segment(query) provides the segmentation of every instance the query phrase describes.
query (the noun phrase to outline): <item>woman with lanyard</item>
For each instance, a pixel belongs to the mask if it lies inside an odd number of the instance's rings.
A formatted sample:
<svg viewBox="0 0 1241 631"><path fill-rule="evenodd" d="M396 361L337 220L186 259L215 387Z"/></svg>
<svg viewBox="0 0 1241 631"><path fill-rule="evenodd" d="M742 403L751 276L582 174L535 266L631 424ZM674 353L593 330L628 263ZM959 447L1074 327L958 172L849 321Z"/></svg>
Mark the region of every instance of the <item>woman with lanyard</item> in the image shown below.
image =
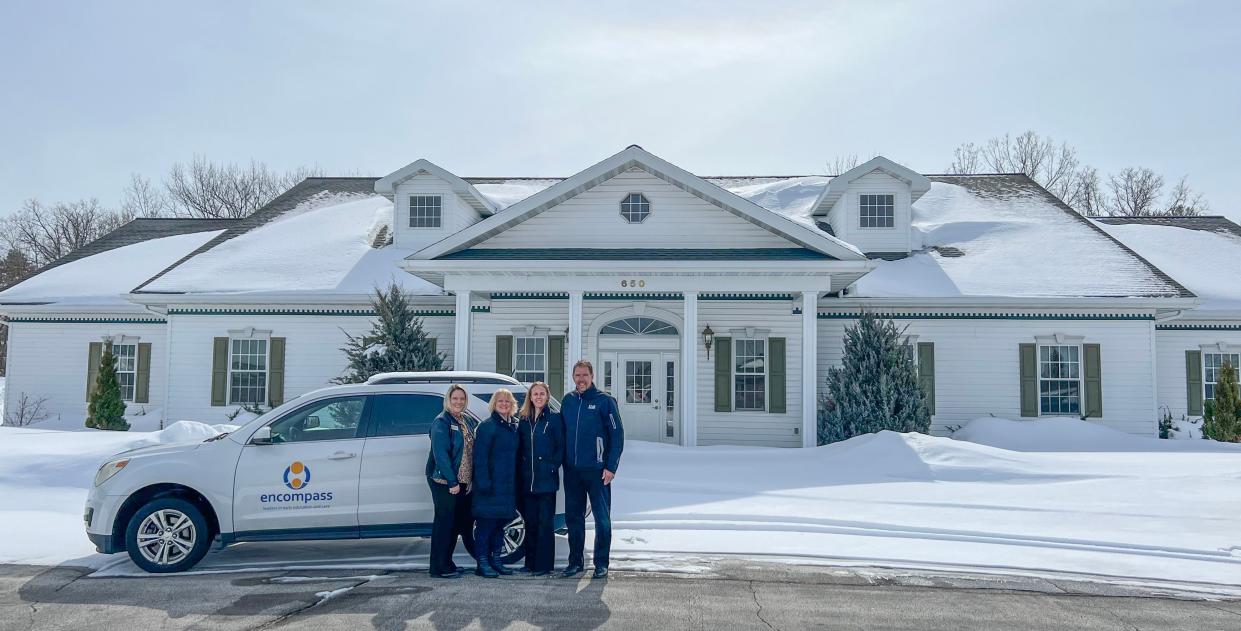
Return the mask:
<svg viewBox="0 0 1241 631"><path fill-rule="evenodd" d="M462 386L455 384L449 387L445 397L444 411L433 420L430 431L431 447L426 467L426 473L433 500L434 516L431 539L430 575L440 578L458 578L465 571L454 564L452 557L459 536L468 550L474 550L471 486L473 482L473 452L478 423L465 412L470 397Z"/></svg>

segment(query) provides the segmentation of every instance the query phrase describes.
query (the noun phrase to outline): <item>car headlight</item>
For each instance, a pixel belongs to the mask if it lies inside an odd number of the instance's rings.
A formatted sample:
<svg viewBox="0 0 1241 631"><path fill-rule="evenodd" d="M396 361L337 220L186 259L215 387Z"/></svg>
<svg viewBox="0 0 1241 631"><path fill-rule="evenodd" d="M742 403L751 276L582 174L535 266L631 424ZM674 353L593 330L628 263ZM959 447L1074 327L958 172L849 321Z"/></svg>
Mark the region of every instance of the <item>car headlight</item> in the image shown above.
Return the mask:
<svg viewBox="0 0 1241 631"><path fill-rule="evenodd" d="M129 458L123 458L110 461L101 466L94 479L94 486L99 486L124 468L129 462Z"/></svg>

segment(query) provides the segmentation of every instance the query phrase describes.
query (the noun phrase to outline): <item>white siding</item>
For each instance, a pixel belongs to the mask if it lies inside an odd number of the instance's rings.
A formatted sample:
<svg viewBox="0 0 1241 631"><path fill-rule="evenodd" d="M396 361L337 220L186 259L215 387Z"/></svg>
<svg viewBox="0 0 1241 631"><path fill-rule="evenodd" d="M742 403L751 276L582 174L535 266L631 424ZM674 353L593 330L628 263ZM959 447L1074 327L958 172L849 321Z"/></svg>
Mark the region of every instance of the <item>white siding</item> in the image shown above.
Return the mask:
<svg viewBox="0 0 1241 631"><path fill-rule="evenodd" d="M570 225L574 235L595 235L601 238L581 242L580 247L633 248L785 248L798 246L789 241L640 170L630 170L537 215L480 244L478 248L520 248L567 247L558 239ZM651 214L641 223L629 224L620 216L620 203L630 193L642 193L651 203Z"/></svg>
<svg viewBox="0 0 1241 631"><path fill-rule="evenodd" d="M15 322L10 324L5 410L10 412L16 409L16 402L24 392L33 399L46 398L45 408L51 415L50 420L84 421L87 413L87 361L90 342L100 342L104 336L130 336L139 338L139 343L151 343L150 402L145 404L127 403L127 414L132 414L144 407L151 410L162 406L164 389L165 331L163 323L117 324Z"/></svg>
<svg viewBox="0 0 1241 631"><path fill-rule="evenodd" d="M421 248L436 242L467 227L480 219L478 213L458 196L446 182L434 176L423 173L403 182L394 189L394 245L403 248ZM442 199L442 227L437 229L427 228L410 228L409 199L410 195L439 195Z"/></svg>
<svg viewBox="0 0 1241 631"><path fill-rule="evenodd" d="M211 406L211 385L213 353L213 338L228 336L229 331L249 327L271 331L271 337L286 337L285 380L285 400L331 384L332 379L345 373L346 361L342 348L347 341L345 334L357 335L369 330L371 318L363 316L325 315L174 315L169 317L172 330L172 366L167 419L174 420L190 419L214 423L224 422L227 415L240 406ZM424 317L423 323L431 336L437 338L437 351L447 355L446 367L450 367L453 350L453 318L445 316Z"/></svg>
<svg viewBox="0 0 1241 631"><path fill-rule="evenodd" d="M1160 406L1166 406L1175 420L1184 416L1188 417L1187 396L1186 351L1199 351L1203 345L1216 345L1222 343L1232 346L1241 346L1241 331L1215 330L1157 330L1156 340L1158 387L1158 402ZM1172 323L1178 325L1194 324L1192 322L1177 320Z"/></svg>
<svg viewBox="0 0 1241 631"><path fill-rule="evenodd" d="M1035 337L1058 333L1084 337L1083 343L1100 343L1104 417L1102 424L1124 432L1150 436L1156 433L1151 321L1121 321L924 319L895 321L899 328L908 325L907 334L918 336L917 342L934 342L936 365L936 414L933 419L933 433L945 434L949 427L963 425L976 418L992 415L1021 421L1018 344L1035 342ZM819 323L819 387L824 390L828 366L841 364L844 330L853 320L821 319Z"/></svg>
<svg viewBox="0 0 1241 631"><path fill-rule="evenodd" d="M876 170L853 181L843 196L838 200L829 213L828 219L837 237L856 246L865 252L909 252L911 248L911 199L909 185L880 170ZM863 194L894 194L894 228L860 228L859 196Z"/></svg>

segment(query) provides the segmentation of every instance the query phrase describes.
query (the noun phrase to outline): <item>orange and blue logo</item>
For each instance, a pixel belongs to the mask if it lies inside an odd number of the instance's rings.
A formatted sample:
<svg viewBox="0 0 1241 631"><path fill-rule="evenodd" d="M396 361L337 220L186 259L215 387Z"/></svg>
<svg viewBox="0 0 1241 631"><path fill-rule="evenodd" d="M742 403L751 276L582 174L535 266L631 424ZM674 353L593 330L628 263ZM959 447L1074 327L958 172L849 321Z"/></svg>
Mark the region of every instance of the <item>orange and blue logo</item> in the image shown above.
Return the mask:
<svg viewBox="0 0 1241 631"><path fill-rule="evenodd" d="M284 483L289 489L298 490L305 488L309 484L311 476L309 468L299 461L294 461L290 466L285 469L283 476Z"/></svg>

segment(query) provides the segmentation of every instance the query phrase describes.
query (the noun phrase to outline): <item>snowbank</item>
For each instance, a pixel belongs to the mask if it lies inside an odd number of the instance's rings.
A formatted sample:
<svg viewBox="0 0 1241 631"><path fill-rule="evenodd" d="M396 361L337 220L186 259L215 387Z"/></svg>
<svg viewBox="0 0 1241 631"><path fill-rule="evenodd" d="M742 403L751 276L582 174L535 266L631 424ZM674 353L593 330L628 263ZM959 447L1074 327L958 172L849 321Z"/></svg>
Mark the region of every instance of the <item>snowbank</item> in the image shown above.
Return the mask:
<svg viewBox="0 0 1241 631"><path fill-rule="evenodd" d="M68 432L34 428L0 427L0 563L57 563L93 555L93 547L86 538L81 516L86 497L98 467L108 458L118 453L139 447L180 442L196 442L236 427L228 425L211 426L193 421L180 421L159 432L113 432L96 430Z"/></svg>
<svg viewBox="0 0 1241 631"><path fill-rule="evenodd" d="M1076 419L1044 419L1024 421L984 417L974 420L952 434L951 438L1008 450L1028 452L1229 452L1241 455L1241 445L1205 440L1164 440L1123 433L1101 425Z"/></svg>

